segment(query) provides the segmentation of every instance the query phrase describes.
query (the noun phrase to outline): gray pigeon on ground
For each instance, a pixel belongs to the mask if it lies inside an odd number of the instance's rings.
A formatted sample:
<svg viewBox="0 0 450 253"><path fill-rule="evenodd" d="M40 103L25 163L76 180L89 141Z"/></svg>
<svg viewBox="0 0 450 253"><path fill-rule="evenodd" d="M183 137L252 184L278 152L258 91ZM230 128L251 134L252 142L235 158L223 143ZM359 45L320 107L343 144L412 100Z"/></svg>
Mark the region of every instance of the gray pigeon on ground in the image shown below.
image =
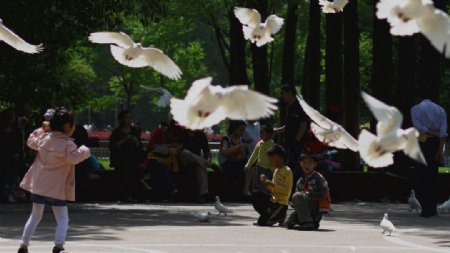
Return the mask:
<svg viewBox="0 0 450 253"><path fill-rule="evenodd" d="M437 207L437 208L440 213L449 212L450 212L450 196L449 199Z"/></svg>
<svg viewBox="0 0 450 253"><path fill-rule="evenodd" d="M389 236L390 236L392 232L396 229L392 222L388 220L388 215L389 214L385 213L383 218L381 222L380 221L380 226L383 230L382 234L386 234L384 233L389 232Z"/></svg>
<svg viewBox="0 0 450 253"><path fill-rule="evenodd" d="M198 212L194 214L194 217L200 222L209 222L209 218L210 212Z"/></svg>
<svg viewBox="0 0 450 253"><path fill-rule="evenodd" d="M420 203L416 197L415 196L415 191L413 190L411 190L411 194L408 200L409 207L409 211L416 210L417 214L418 212L418 215L422 208Z"/></svg>
<svg viewBox="0 0 450 253"><path fill-rule="evenodd" d="M221 203L220 200L219 196L216 196L215 207L216 210L219 211L219 215L218 213L219 217L222 212L225 216L229 213L233 213L233 211L228 208Z"/></svg>

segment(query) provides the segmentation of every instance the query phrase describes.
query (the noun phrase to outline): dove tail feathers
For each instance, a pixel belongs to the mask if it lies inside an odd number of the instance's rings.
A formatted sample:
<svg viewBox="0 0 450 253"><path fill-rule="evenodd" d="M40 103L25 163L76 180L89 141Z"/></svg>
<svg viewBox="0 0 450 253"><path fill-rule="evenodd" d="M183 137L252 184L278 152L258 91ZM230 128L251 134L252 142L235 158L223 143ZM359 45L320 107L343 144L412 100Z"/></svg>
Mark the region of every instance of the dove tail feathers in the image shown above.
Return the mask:
<svg viewBox="0 0 450 253"><path fill-rule="evenodd" d="M393 163L393 155L390 153L379 154L381 153L376 150L380 147L377 143L377 137L373 134L363 129L360 134L358 140L360 155L364 162L370 166L375 168L379 168L388 166Z"/></svg>

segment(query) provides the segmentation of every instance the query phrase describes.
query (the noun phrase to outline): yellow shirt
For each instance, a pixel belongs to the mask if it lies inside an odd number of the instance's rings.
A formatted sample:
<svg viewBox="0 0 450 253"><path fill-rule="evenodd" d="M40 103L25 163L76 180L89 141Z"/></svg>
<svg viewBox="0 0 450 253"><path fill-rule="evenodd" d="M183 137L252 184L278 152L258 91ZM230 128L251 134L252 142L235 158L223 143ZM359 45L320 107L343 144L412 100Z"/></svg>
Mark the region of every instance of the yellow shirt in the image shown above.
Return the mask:
<svg viewBox="0 0 450 253"><path fill-rule="evenodd" d="M272 139L265 141L262 140L257 143L254 150L245 166L245 171L256 165L266 169L270 169L270 164L268 158L267 152L270 148L274 146L274 143Z"/></svg>
<svg viewBox="0 0 450 253"><path fill-rule="evenodd" d="M274 173L273 176L272 182L275 186L271 187L272 197L271 199L273 203L274 202L279 203L283 205L288 205L289 199L291 194L293 183L293 175L291 169L287 166L285 164L285 166L281 168L277 168Z"/></svg>

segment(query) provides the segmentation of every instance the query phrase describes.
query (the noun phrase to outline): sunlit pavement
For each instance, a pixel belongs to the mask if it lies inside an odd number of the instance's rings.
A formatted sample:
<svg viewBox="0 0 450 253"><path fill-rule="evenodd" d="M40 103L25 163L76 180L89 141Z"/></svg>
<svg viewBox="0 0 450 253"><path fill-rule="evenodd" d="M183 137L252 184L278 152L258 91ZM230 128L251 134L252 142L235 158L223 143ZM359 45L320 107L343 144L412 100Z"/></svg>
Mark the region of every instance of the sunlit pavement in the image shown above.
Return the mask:
<svg viewBox="0 0 450 253"><path fill-rule="evenodd" d="M294 231L278 227L256 227L252 225L257 216L249 204L224 203L235 211L232 215L219 217L211 204L200 205L190 204L132 204L96 203L74 204L69 207L70 225L66 247L69 252L147 252L152 253L175 252L248 252L269 253L313 252L450 252L450 213L427 219L418 217L414 212L409 212L405 204L389 204L356 202L334 204L330 215L323 218L320 231ZM2 204L0 208L0 253L16 252L22 230L30 212L31 204ZM47 208L43 219L34 236L29 249L30 253L51 252L55 223L51 210ZM384 212L389 213L389 217L398 230L390 236L382 236L379 224ZM209 223L200 223L192 215L197 211L208 211L212 213Z"/></svg>

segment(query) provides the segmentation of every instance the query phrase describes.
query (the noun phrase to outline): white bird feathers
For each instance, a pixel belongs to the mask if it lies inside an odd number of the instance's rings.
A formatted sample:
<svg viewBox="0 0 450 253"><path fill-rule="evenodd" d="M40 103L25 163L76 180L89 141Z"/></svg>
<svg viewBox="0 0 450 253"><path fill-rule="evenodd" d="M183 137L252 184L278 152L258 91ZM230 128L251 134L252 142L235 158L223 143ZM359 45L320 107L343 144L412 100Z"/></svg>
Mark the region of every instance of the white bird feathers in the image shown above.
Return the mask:
<svg viewBox="0 0 450 253"><path fill-rule="evenodd" d="M256 43L256 46L260 47L275 40L271 36L272 34L276 34L281 28L284 22L284 19L277 16L273 15L268 16L264 23L261 23L261 16L258 10L239 7L234 7L234 13L237 19L243 24L243 28L244 38L251 41L252 43Z"/></svg>
<svg viewBox="0 0 450 253"><path fill-rule="evenodd" d="M342 12L345 6L348 4L349 0L335 0L331 2L327 0L319 0L319 5L323 6L322 7L322 12L325 13L333 13Z"/></svg>
<svg viewBox="0 0 450 253"><path fill-rule="evenodd" d="M432 0L381 0L377 5L377 12L376 14L379 19L387 19L391 26L391 34L400 36L411 35L420 32L425 36L438 51L445 52L445 57L450 58L450 51L447 46L450 41L450 20L447 14L441 10L434 7Z"/></svg>
<svg viewBox="0 0 450 253"><path fill-rule="evenodd" d="M119 33L115 32L96 32L90 34L89 39L92 43L107 44L116 44L110 46L111 52L114 58L120 63L129 67L138 68L149 66L171 79L176 80L180 79L182 73L178 66L166 55L160 50L156 48L144 48L140 43L136 43L126 34L122 32Z"/></svg>
<svg viewBox="0 0 450 253"><path fill-rule="evenodd" d="M380 226L383 230L382 234L386 234L384 233L389 232L389 236L390 236L392 232L396 229L392 222L388 220L388 215L389 214L385 213L383 218L380 223Z"/></svg>
<svg viewBox="0 0 450 253"><path fill-rule="evenodd" d="M195 218L200 222L209 222L209 220L210 212L196 212L194 215Z"/></svg>
<svg viewBox="0 0 450 253"><path fill-rule="evenodd" d="M155 91L161 93L162 96L160 97L156 103L158 107L167 107L169 104L170 106L170 100L172 97L171 93L168 90L161 87L154 88L150 88L143 85L141 85L141 89L142 88L149 91Z"/></svg>
<svg viewBox="0 0 450 253"><path fill-rule="evenodd" d="M9 45L20 51L31 54L38 53L39 53L43 50L43 46L42 44L36 45L32 45L28 43L12 31L5 26L4 27L3 22L0 18L0 41L3 41Z"/></svg>
<svg viewBox="0 0 450 253"><path fill-rule="evenodd" d="M450 212L450 196L449 199L437 207L437 208L440 213L449 212Z"/></svg>
<svg viewBox="0 0 450 253"><path fill-rule="evenodd" d="M340 125L330 120L321 114L316 110L310 106L304 101L302 97L298 96L297 98L305 113L309 116L312 121L310 125L312 131L318 140L330 146L342 149L349 149L355 152L359 151L358 150L358 142Z"/></svg>
<svg viewBox="0 0 450 253"><path fill-rule="evenodd" d="M416 210L417 214L418 213L420 212L422 208L420 203L416 197L415 196L415 191L413 190L411 190L411 194L409 198L408 197L409 211Z"/></svg>
<svg viewBox="0 0 450 253"><path fill-rule="evenodd" d="M215 205L215 209L219 212L218 216L219 215L223 213L225 216L229 213L233 213L233 211L228 208L221 203L219 196L214 197L216 198Z"/></svg>
<svg viewBox="0 0 450 253"><path fill-rule="evenodd" d="M186 96L183 100L172 98L170 104L172 114L175 120L181 125L191 129L201 129L217 124L226 118L234 120L254 120L266 117L272 115L277 108L277 99L272 98L248 89L248 86L242 85L223 88L220 86L215 86L211 85L212 77L208 77L194 81Z"/></svg>
<svg viewBox="0 0 450 253"><path fill-rule="evenodd" d="M385 167L393 163L393 152L402 150L405 154L421 163L426 164L425 159L420 149L417 137L420 135L415 128L409 128L405 130L400 128L402 123L403 117L399 110L396 108L385 104L362 91L362 96L367 105L378 121L376 128L377 136L363 129L360 134L358 140L360 153L361 157L369 166L377 168L380 167Z"/></svg>

